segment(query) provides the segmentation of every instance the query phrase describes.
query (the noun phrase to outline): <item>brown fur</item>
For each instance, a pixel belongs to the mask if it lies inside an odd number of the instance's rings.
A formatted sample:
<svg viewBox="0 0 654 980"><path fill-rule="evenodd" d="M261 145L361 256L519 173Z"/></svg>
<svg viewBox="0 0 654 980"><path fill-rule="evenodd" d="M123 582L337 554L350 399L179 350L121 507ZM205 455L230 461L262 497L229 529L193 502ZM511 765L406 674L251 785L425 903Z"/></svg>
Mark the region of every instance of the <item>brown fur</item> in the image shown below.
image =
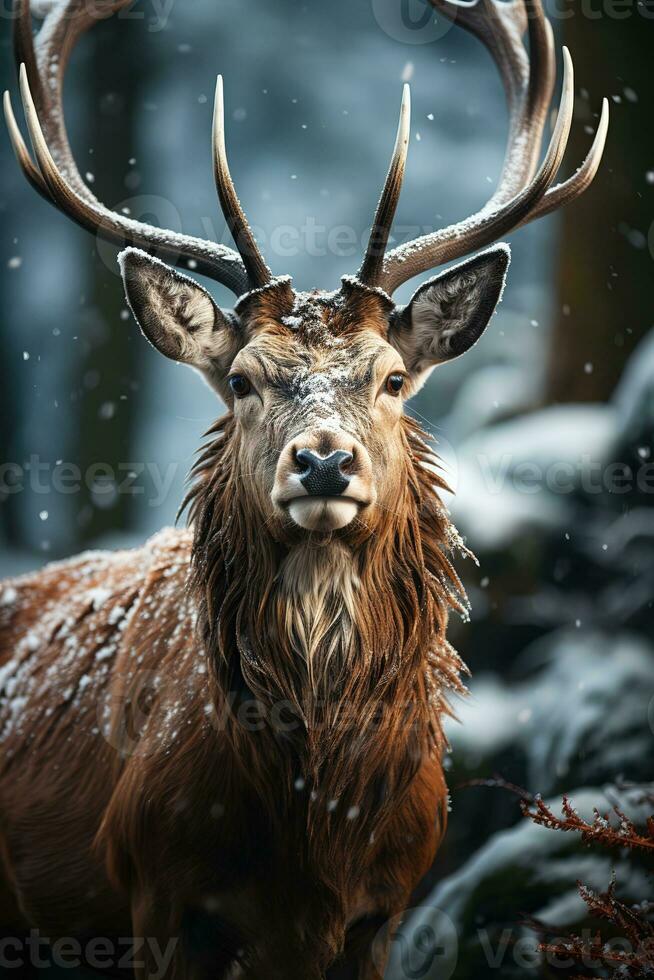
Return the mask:
<svg viewBox="0 0 654 980"><path fill-rule="evenodd" d="M342 426L366 444L377 483L377 501L349 526L329 534L308 534L271 509L269 494L279 453L308 421L273 389L263 422L232 410L212 428L189 494L190 531L163 531L138 552L84 555L6 584L0 606L0 857L0 915L13 926L37 926L51 935L120 932L181 940L168 975L317 980L341 957L365 980L379 978L379 958L371 957L371 941L383 921L400 911L431 862L445 826L446 794L441 765L446 692L459 688L460 661L445 639L448 609L461 609L461 587L447 555L458 542L436 492L443 485L419 427L390 405L369 402L378 384L369 367L394 354L386 340L388 311L382 295L351 288L334 297L297 297L283 284L245 301L239 310L244 340L239 357L256 357L269 373L315 369L345 352L349 371ZM204 927L211 937L208 965L197 937ZM302 316L298 330L283 324L294 309Z"/></svg>

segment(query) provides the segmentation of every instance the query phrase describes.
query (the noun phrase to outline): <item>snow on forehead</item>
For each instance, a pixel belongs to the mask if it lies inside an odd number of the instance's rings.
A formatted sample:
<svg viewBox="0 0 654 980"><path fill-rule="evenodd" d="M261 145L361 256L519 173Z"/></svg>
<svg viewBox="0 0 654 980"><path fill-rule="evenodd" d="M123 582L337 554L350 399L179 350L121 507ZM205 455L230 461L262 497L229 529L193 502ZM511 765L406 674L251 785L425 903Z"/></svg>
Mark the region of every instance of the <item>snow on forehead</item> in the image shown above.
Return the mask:
<svg viewBox="0 0 654 980"><path fill-rule="evenodd" d="M302 335L303 340L311 344L317 344L329 348L341 346L345 343L343 338L335 335L329 327L329 315L334 311L337 300L335 293L317 293L295 292L292 311L281 317L282 324L288 328Z"/></svg>
<svg viewBox="0 0 654 980"><path fill-rule="evenodd" d="M345 366L333 362L328 364L322 369L313 369L309 367L302 367L298 369L294 378L295 399L305 407L316 406L332 406L336 400L340 386L347 377Z"/></svg>
<svg viewBox="0 0 654 980"><path fill-rule="evenodd" d="M355 332L334 332L332 319L345 301L341 293L314 292L310 293L295 292L291 310L280 317L281 324L289 330L291 336L282 338L275 334L275 348L269 349L266 334L261 336L261 349L264 356L271 356L273 360L283 355L285 348L289 357L285 367L292 365L292 400L306 416L307 422L329 428L342 429L343 421L339 409L347 405L346 392L353 390L352 381L356 376L364 373L368 365L373 362L381 344L387 346L376 333L364 329Z"/></svg>
<svg viewBox="0 0 654 980"><path fill-rule="evenodd" d="M306 412L308 421L312 416L319 418L321 427L341 428L343 423L337 406L342 402L344 383L348 380L350 363L346 350L342 350L337 354L331 350L327 356L316 356L310 364L299 365L294 372L293 383L293 400L302 412Z"/></svg>

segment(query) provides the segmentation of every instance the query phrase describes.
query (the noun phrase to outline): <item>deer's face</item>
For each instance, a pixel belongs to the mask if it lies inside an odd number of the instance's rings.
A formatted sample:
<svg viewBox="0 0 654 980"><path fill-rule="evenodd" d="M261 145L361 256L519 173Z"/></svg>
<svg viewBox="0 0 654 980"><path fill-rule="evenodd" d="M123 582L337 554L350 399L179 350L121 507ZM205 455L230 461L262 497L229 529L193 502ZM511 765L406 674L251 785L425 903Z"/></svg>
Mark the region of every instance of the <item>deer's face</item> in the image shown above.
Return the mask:
<svg viewBox="0 0 654 980"><path fill-rule="evenodd" d="M308 532L372 533L379 518L396 508L407 486L410 461L402 423L404 400L418 389L434 365L463 353L480 337L499 299L509 256L503 247L485 254L424 284L405 308L398 308L382 293L348 281L337 294L295 294L287 280L279 280L266 289L244 296L234 312L223 313L197 284L133 249L123 254L122 264L128 300L146 336L163 354L197 367L232 410L235 430L233 474L263 524L280 538Z"/></svg>
<svg viewBox="0 0 654 980"><path fill-rule="evenodd" d="M370 325L364 325L348 336L325 335L323 341L295 336L274 326L258 335L239 352L230 368L229 381L234 393L233 413L240 432L244 471L250 474L262 511L283 524L287 520L309 531L334 531L356 522L369 526L379 508L388 509L402 475L405 455L400 424L402 415L402 390L408 380L402 356Z"/></svg>

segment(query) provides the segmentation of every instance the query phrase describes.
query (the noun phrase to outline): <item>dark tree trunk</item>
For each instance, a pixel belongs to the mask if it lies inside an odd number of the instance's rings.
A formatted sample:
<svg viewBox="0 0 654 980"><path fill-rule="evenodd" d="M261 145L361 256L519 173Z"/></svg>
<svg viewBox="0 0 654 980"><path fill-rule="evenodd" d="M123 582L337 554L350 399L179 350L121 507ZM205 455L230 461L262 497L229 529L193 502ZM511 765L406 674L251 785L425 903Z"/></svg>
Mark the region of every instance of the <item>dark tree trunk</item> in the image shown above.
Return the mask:
<svg viewBox="0 0 654 980"><path fill-rule="evenodd" d="M84 481L78 514L80 544L106 532L125 527L129 520L129 497L116 491L124 480L130 455L136 371L133 332L121 318L125 303L115 258L116 250L102 245L98 250L89 236L89 288L80 320L80 329L86 352L80 371L78 418L79 465L88 478ZM128 174L135 175L128 161L135 152L135 114L140 102L142 60L133 47L143 44L143 24L114 17L94 28L93 33L80 44L92 45L92 64L88 70L89 88L88 114L77 154L81 172L90 171L96 179L93 191L112 208L131 196Z"/></svg>
<svg viewBox="0 0 654 980"><path fill-rule="evenodd" d="M16 436L18 425L16 406L18 402L18 372L7 370L0 386L0 418L2 422L0 429L0 549L3 544L16 545L21 543L18 527L18 509L19 497L15 492L15 472L13 468L18 462L18 440ZM10 348L9 327L11 320L10 299L7 291L1 290L0 295L0 347L4 352Z"/></svg>
<svg viewBox="0 0 654 980"><path fill-rule="evenodd" d="M650 227L654 189L654 133L651 104L651 71L654 40L654 11L641 4L601 4L598 0L587 8L596 11L593 20L576 4L566 10L575 13L564 22L563 39L570 48L575 64L577 102L575 120L567 157L571 166L582 159L591 141L585 127L596 124L602 95L610 98L611 119L606 152L596 181L583 197L563 210L558 273L558 309L553 331L548 376L547 400L553 402L605 400L611 393L632 350L654 322L654 303L652 297L654 234ZM650 13L650 20L641 14L642 9Z"/></svg>

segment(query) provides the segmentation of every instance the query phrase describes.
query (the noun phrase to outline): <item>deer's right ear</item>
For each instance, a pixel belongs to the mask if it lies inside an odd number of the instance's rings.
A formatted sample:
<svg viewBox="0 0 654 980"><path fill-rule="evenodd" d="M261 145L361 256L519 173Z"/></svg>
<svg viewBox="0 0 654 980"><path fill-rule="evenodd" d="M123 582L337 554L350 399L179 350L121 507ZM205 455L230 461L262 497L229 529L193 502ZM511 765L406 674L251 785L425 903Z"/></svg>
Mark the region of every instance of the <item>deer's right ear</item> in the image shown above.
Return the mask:
<svg viewBox="0 0 654 980"><path fill-rule="evenodd" d="M236 331L227 314L221 311L207 291L194 281L144 252L134 248L129 248L120 253L118 258L128 304L145 337L159 351L170 359L188 364L208 375L213 375L217 366L224 364L226 370L238 347Z"/></svg>
<svg viewBox="0 0 654 980"><path fill-rule="evenodd" d="M434 366L462 355L476 343L486 328L501 297L510 260L510 251L507 245L497 245L441 273L418 288L406 307L399 308L388 338L400 352L414 384L414 392L418 389Z"/></svg>

